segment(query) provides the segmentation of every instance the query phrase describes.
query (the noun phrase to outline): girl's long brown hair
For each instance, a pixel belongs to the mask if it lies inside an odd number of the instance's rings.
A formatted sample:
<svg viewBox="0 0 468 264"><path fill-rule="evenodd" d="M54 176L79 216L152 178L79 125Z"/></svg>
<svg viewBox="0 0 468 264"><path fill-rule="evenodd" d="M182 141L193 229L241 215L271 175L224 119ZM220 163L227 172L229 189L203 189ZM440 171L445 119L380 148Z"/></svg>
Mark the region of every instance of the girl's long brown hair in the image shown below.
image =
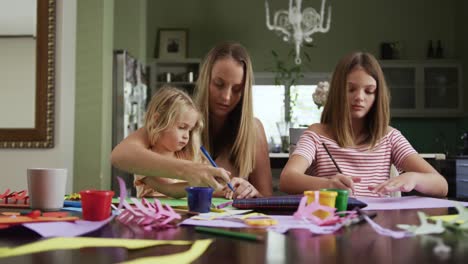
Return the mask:
<svg viewBox="0 0 468 264"><path fill-rule="evenodd" d="M338 144L342 147L353 146L360 142L354 142L351 117L347 96L347 78L348 74L357 68L361 68L376 80L377 86L375 100L366 117L367 123L368 136L364 143L368 143L372 149L376 144L385 134L389 125L390 115L390 96L383 72L378 62L372 54L361 52L355 52L346 56L337 64L332 77L328 98L321 117L321 123L328 125L335 137Z"/></svg>

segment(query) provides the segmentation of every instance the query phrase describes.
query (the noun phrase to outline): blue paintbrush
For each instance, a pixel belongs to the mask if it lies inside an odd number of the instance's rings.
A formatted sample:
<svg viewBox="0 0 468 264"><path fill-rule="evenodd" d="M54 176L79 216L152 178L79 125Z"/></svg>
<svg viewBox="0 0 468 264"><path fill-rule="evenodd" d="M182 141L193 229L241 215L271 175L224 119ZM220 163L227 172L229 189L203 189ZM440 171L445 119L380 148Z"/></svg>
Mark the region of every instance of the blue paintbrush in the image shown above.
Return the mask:
<svg viewBox="0 0 468 264"><path fill-rule="evenodd" d="M204 147L205 146L201 146L200 148L202 152L212 165L214 167L218 167L214 160L213 160L208 152ZM235 191L231 184L228 181L227 185L230 189L231 191L235 192Z"/></svg>

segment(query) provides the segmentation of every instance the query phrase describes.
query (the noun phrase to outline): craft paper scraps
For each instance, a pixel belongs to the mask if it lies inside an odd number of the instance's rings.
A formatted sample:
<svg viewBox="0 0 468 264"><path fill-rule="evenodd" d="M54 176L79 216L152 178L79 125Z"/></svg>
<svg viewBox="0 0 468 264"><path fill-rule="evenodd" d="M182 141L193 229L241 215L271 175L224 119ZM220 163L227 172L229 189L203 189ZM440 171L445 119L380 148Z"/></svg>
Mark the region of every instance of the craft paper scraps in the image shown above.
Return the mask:
<svg viewBox="0 0 468 264"><path fill-rule="evenodd" d="M202 254L213 241L209 239L192 241L164 240L151 240L129 239L103 238L82 237L70 238L65 238L59 237L26 244L21 246L13 247L6 247L0 248L0 258L17 256L22 255L54 250L68 250L92 247L119 247L126 248L131 250L144 248L161 245L188 245L193 244L191 249L187 252L165 256L151 257L151 261L161 263L188 263L192 262ZM146 258L139 262L135 262L139 260L137 259L127 263L146 263Z"/></svg>
<svg viewBox="0 0 468 264"><path fill-rule="evenodd" d="M225 209L224 208L225 212L216 212L202 213L198 215L191 217L191 219L198 220L212 220L220 218L222 218L230 216L243 214L249 212L253 210L238 210L234 209L234 210L229 209Z"/></svg>
<svg viewBox="0 0 468 264"><path fill-rule="evenodd" d="M272 231L279 233L285 233L291 229L306 229L310 230L313 234L331 234L335 232L341 228L343 224L339 224L327 226L319 226L314 224L309 221L305 221L301 219L296 219L292 216L282 215L268 215L272 218L278 221L278 225L263 227L256 227L259 228L263 228L267 230ZM236 215L231 220L227 218L217 219L208 221L202 220L187 219L182 222L181 225L190 225L201 226L214 227L237 228L252 228L252 227L243 222L238 220Z"/></svg>
<svg viewBox="0 0 468 264"><path fill-rule="evenodd" d="M320 191L314 191L315 199L307 205L307 196L302 197L297 210L292 216L296 219L301 219L305 221L309 221L314 224L318 225L322 225L335 224L339 220L339 216L335 215L334 213L336 209L328 206L325 206L319 203L319 197ZM324 211L326 216L323 219L313 214L320 211Z"/></svg>
<svg viewBox="0 0 468 264"><path fill-rule="evenodd" d="M447 222L444 224L451 227L451 228L463 230L468 230L468 209L464 207L461 203L457 202L455 202L455 208L457 209L458 213L459 214L454 215L432 216L428 218L435 221L440 220Z"/></svg>
<svg viewBox="0 0 468 264"><path fill-rule="evenodd" d="M371 226L378 234L391 237L398 239L402 238L407 237L413 236L413 234L409 232L405 231L394 231L390 229L385 228L381 226L375 222L366 215L363 215L363 217Z"/></svg>
<svg viewBox="0 0 468 264"><path fill-rule="evenodd" d="M137 198L131 198L136 208L133 208L125 199L127 193L125 183L119 176L118 178L120 190L120 203L118 208L119 214L116 219L122 223L128 225L137 225L141 226L146 230L154 228L166 228L175 227L172 221L177 219L181 219L181 216L174 211L169 205L162 205L160 201L156 199L152 203L145 199L142 200L142 204Z"/></svg>
<svg viewBox="0 0 468 264"><path fill-rule="evenodd" d="M44 237L70 237L79 236L96 230L102 227L111 221L112 217L109 218L109 219L101 221L92 221L78 220L74 222L57 222L35 223L31 223L23 224L26 228L30 229Z"/></svg>
<svg viewBox="0 0 468 264"><path fill-rule="evenodd" d="M416 235L438 234L444 233L445 229L442 224L442 220L438 219L435 224L429 223L427 220L427 215L422 212L417 212L420 221L420 225L408 225L400 224L396 226L400 228L401 229L403 229Z"/></svg>

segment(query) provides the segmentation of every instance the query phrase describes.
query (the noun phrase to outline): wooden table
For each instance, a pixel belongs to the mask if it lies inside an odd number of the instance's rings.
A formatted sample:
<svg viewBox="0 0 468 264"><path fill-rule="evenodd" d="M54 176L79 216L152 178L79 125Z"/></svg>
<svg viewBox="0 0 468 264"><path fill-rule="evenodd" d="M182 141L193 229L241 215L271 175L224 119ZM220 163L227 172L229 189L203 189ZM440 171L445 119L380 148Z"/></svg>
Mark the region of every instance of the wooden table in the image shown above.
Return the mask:
<svg viewBox="0 0 468 264"><path fill-rule="evenodd" d="M366 223L356 225L340 231L334 235L313 235L309 231L296 229L284 235L273 233L266 234L263 230L246 229L242 231L261 234L265 234L266 240L262 242L253 242L195 232L193 227L182 227L160 231L144 231L139 228L130 228L115 221L101 229L87 235L95 237L111 237L166 240L191 240L207 238L214 238L215 242L207 250L195 263L298 263L409 263L413 264L426 263L468 263L468 235L458 236L450 233L442 236L446 244L452 246L452 251L447 260L434 254L433 249L435 242L425 236L400 239L394 239L379 235ZM16 257L0 259L0 263L113 263L145 256L159 255L185 251L190 246L159 246L140 250L130 251L120 248L87 248L76 250L55 251ZM415 224L419 222L416 214L417 210L394 210L392 211L379 211L374 220L384 227L396 229L395 224L401 223ZM42 239L31 231L20 228L0 231L0 247L19 245ZM447 214L448 209L427 209L421 210L428 214L433 215Z"/></svg>

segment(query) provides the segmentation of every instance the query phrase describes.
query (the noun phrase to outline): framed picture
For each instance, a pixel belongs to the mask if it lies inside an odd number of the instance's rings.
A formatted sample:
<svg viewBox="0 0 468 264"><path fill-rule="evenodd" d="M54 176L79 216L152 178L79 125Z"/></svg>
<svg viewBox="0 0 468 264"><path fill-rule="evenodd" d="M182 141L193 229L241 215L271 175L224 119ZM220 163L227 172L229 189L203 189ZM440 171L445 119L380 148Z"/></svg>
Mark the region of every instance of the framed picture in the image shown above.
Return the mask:
<svg viewBox="0 0 468 264"><path fill-rule="evenodd" d="M187 57L187 52L188 46L187 41L188 29L158 29L158 35L156 49L156 53L158 58L163 59L183 59Z"/></svg>

